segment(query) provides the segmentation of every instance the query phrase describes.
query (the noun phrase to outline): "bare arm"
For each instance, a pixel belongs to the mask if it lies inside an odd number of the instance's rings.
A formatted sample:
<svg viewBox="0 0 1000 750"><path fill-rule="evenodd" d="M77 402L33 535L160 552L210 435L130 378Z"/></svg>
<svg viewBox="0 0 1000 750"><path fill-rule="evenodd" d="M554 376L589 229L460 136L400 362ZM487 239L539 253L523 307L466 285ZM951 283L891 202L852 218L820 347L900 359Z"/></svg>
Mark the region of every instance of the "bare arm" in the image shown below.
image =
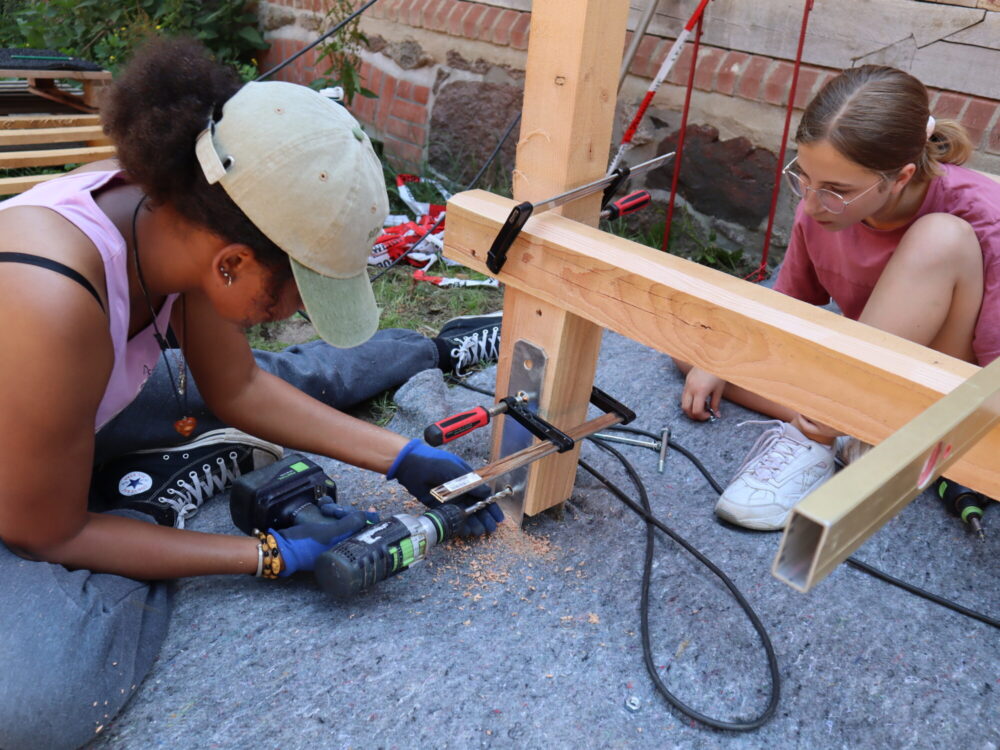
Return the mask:
<svg viewBox="0 0 1000 750"><path fill-rule="evenodd" d="M0 414L4 414L3 459L0 463L0 536L6 545L26 557L142 579L154 579L210 573L254 572L257 561L256 539L184 532L131 519L87 513L87 498L92 464L95 414L105 388L113 359L106 318L94 299L78 284L48 270L5 263L0 276L0 317L7 320L30 321L31 325L0 325ZM8 239L3 248L19 249ZM25 240L42 241L28 232Z"/></svg>
<svg viewBox="0 0 1000 750"><path fill-rule="evenodd" d="M408 441L405 437L342 413L309 396L283 380L262 370L257 365L240 327L219 318L205 298L189 292L187 303L187 320L184 349L192 371L207 405L222 421L258 437L294 449L331 457L359 467L382 473L387 472L396 456Z"/></svg>

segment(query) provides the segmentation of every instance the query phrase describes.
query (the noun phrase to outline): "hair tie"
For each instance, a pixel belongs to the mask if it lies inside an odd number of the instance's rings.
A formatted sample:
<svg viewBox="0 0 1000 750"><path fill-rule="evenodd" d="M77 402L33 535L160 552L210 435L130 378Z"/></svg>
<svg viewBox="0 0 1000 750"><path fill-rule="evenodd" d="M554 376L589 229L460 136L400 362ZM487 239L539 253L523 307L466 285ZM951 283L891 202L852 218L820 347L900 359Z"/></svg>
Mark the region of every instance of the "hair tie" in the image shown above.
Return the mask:
<svg viewBox="0 0 1000 750"><path fill-rule="evenodd" d="M926 128L926 134L927 140L930 140L934 133L936 125L936 121L933 116L929 116L927 121Z"/></svg>

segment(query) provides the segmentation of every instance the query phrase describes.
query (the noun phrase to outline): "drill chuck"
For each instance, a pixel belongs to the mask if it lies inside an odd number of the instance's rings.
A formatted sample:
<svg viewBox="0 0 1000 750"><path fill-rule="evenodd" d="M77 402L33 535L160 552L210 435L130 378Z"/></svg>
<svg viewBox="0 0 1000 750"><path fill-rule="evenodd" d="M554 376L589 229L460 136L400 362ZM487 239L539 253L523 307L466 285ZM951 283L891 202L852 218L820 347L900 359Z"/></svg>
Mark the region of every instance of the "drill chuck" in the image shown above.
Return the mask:
<svg viewBox="0 0 1000 750"><path fill-rule="evenodd" d="M338 599L348 599L382 580L399 573L424 559L431 548L455 535L463 527L467 514L466 509L454 504L444 504L417 516L402 514L395 515L371 527L321 554L316 562L315 577L322 590Z"/></svg>

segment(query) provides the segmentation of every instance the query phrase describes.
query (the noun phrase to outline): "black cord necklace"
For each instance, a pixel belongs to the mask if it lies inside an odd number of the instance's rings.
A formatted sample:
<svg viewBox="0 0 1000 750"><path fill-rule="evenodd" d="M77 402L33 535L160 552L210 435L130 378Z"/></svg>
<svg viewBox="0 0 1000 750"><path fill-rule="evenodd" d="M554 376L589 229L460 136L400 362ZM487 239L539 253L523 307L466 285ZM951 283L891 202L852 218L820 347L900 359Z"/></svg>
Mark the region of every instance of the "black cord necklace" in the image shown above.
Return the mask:
<svg viewBox="0 0 1000 750"><path fill-rule="evenodd" d="M138 282L150 312L154 336L160 348L170 384L178 403L180 418L174 422L175 431L188 438L197 426L197 419L188 415L188 407L186 383L187 375L182 352L178 358L178 376L176 383L169 362L168 352L169 344L158 327L157 316L145 283L140 261L136 227L138 214L147 197L143 195L137 204L132 216L131 227L133 252ZM186 303L183 294L181 298L183 327L186 332Z"/></svg>

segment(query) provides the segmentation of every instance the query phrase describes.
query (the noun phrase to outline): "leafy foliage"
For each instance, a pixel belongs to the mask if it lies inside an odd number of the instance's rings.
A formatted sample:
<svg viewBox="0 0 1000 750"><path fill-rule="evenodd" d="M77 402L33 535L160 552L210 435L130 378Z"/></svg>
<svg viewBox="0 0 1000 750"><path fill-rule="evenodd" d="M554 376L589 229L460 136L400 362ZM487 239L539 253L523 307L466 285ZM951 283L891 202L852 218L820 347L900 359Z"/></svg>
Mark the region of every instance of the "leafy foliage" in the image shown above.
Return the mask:
<svg viewBox="0 0 1000 750"><path fill-rule="evenodd" d="M367 46L369 40L359 29L360 15L349 23L319 47L320 59L326 59L330 64L321 77L310 84L316 89L340 86L344 92L344 102L349 106L357 94L373 99L377 95L361 85L359 52L363 46ZM355 10L353 0L332 0L324 18L322 30L331 29L345 19Z"/></svg>
<svg viewBox="0 0 1000 750"><path fill-rule="evenodd" d="M151 34L186 35L202 41L220 62L235 66L248 78L255 54L269 46L258 31L256 14L248 8L248 0L127 0L121 3L102 0L4 0L0 6L0 42L2 46L53 49L92 61L114 72L127 61L133 49Z"/></svg>

